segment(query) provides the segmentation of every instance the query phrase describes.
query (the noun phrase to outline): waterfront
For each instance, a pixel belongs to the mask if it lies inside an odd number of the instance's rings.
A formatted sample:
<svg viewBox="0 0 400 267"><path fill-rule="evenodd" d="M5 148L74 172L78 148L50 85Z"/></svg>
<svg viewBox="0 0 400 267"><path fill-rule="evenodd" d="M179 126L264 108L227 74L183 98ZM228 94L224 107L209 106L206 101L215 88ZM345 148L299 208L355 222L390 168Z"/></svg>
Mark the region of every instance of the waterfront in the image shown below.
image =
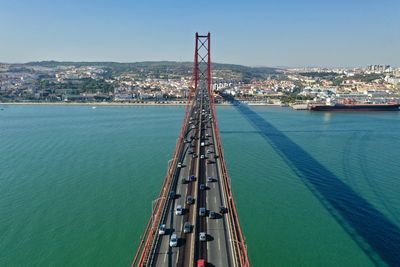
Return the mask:
<svg viewBox="0 0 400 267"><path fill-rule="evenodd" d="M129 266L150 212L151 201L157 194L166 170L168 160L172 155L185 108L172 106L158 107L99 107L95 109L85 106L7 106L0 114L0 194L0 234L3 238L0 242L0 266L35 265L74 266L78 265ZM282 157L276 144L263 135L239 110L233 107L219 107L218 112L225 152L243 228L248 243L251 260L254 266L367 266L372 265L377 253L365 253L360 247L357 235L349 235L298 175L292 159ZM344 114L297 112L287 108L252 107L251 109L276 128L278 134L282 134L303 149L306 153L381 212L390 221L400 227L400 183L397 178L400 171L397 161L400 155L400 145L397 141L400 128L398 113L380 113Z"/></svg>

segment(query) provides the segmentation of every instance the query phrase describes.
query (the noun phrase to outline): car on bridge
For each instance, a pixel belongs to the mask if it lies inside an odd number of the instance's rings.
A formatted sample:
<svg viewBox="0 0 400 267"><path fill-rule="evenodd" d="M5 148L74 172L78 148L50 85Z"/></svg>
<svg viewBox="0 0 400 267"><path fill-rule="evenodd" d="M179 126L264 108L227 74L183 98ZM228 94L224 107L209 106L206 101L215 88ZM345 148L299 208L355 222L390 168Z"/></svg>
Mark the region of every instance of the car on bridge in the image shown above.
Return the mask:
<svg viewBox="0 0 400 267"><path fill-rule="evenodd" d="M159 230L159 235L164 235L166 232L166 224L161 224Z"/></svg>
<svg viewBox="0 0 400 267"><path fill-rule="evenodd" d="M186 222L185 221L184 226L183 232L186 233L190 233L192 230L192 224L191 226L190 222Z"/></svg>
<svg viewBox="0 0 400 267"><path fill-rule="evenodd" d="M199 236L199 240L202 241L206 241L207 240L207 236L206 232L200 232Z"/></svg>
<svg viewBox="0 0 400 267"><path fill-rule="evenodd" d="M178 238L176 234L175 233L171 235L170 241L169 243L170 247L176 247L178 244Z"/></svg>
<svg viewBox="0 0 400 267"><path fill-rule="evenodd" d="M190 194L187 198L186 204L187 203L189 205L190 205L194 203L194 199Z"/></svg>
<svg viewBox="0 0 400 267"><path fill-rule="evenodd" d="M205 184L200 184L200 190L203 191L207 189L205 188L207 188Z"/></svg>
<svg viewBox="0 0 400 267"><path fill-rule="evenodd" d="M183 209L182 205L178 205L176 208L175 213L177 215L182 215L183 213Z"/></svg>
<svg viewBox="0 0 400 267"><path fill-rule="evenodd" d="M198 259L197 263L197 267L205 267L206 265L206 263L204 259Z"/></svg>
<svg viewBox="0 0 400 267"><path fill-rule="evenodd" d="M216 213L214 211L210 211L209 214L209 218L211 219L215 219L216 217Z"/></svg>
<svg viewBox="0 0 400 267"><path fill-rule="evenodd" d="M205 216L206 215L206 211L205 207L200 207L199 212L199 216Z"/></svg>

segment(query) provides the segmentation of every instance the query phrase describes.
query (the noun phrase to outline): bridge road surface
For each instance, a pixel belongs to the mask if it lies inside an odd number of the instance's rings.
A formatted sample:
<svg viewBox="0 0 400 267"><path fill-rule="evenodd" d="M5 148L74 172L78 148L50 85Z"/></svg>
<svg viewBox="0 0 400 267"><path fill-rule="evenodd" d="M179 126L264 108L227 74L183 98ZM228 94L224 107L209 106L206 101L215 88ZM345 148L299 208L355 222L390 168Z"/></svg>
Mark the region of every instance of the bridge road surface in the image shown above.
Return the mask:
<svg viewBox="0 0 400 267"><path fill-rule="evenodd" d="M164 221L167 228L167 233L158 237L154 258L150 266L193 266L193 261L201 258L206 260L209 266L233 266L233 250L227 225L226 215L218 213L220 206L226 207L223 189L219 175L219 158L214 159L216 147L212 114L209 104L209 98L205 90L199 90L195 103L190 113L192 124L186 126L186 140L192 141L184 144L180 157L183 163L183 168L176 168L174 184L171 190L175 190L178 198L169 200ZM205 207L209 216L209 211L215 211L217 216L214 220L207 217L199 217L198 212L200 207ZM172 233L176 233L179 239L178 247L169 247L169 241ZM183 226L185 221L189 221L193 226L192 233L183 234ZM175 209L178 204L185 208L185 215L175 215ZM182 179L187 179L191 175L196 175L196 181L185 184L181 183ZM187 195L192 195L195 200L195 205L186 205ZM207 241L200 241L198 234L203 231L207 233ZM202 191L198 188L201 183L207 185L206 190ZM194 159L188 150L192 150L198 156ZM213 182L207 182L207 177L213 177ZM191 135L197 138L191 139ZM191 255L196 256L194 260ZM204 146L200 145L204 141ZM192 129L193 124L196 128ZM202 154L205 158L201 159Z"/></svg>

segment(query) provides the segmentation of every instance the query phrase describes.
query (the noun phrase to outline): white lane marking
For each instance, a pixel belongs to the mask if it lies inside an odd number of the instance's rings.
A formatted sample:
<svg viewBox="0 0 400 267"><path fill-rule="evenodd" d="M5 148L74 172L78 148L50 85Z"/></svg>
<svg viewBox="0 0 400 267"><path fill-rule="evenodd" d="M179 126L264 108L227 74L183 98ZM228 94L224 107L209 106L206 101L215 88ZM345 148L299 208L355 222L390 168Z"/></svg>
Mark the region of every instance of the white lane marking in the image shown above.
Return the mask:
<svg viewBox="0 0 400 267"><path fill-rule="evenodd" d="M214 197L214 202L216 206L217 204L217 199L218 198Z"/></svg>
<svg viewBox="0 0 400 267"><path fill-rule="evenodd" d="M176 265L175 265L176 267L179 259L179 249L177 249L176 256Z"/></svg>
<svg viewBox="0 0 400 267"><path fill-rule="evenodd" d="M221 247L220 238L218 238L218 245L219 251L221 251Z"/></svg>

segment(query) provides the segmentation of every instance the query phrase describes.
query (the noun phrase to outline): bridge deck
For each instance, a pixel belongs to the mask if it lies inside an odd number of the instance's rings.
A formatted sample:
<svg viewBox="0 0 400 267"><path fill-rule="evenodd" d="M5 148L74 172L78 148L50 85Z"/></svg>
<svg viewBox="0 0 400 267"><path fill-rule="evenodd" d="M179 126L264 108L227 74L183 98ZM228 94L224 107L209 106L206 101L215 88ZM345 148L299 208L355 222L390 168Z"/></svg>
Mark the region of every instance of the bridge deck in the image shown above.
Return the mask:
<svg viewBox="0 0 400 267"><path fill-rule="evenodd" d="M191 266L198 259L203 258L212 266L234 266L232 252L230 232L226 220L226 215L219 212L221 206L226 207L224 188L221 184L219 168L220 162L218 157L214 157L217 153L215 134L215 127L212 116L212 112L208 103L209 98L205 92L201 90L189 115L193 118L186 126L185 135L181 152L178 157L183 164L181 168L176 167L172 190L176 192L177 198L170 200L167 204L165 216L161 223L165 223L168 229L166 234L159 236L155 246L155 252L150 263L151 266ZM216 213L216 218L212 219L207 216L203 217L198 215L200 207L206 208L208 216L211 210ZM169 247L171 233L177 234L179 241L177 247ZM184 234L183 229L185 222L189 222L193 227L192 232ZM183 215L176 215L175 210L178 205L182 206L185 210ZM207 232L207 241L199 241L199 232ZM193 175L197 178L194 182L182 183L182 180L187 179ZM185 202L190 194L195 200L194 204L189 205ZM206 190L200 190L200 184L207 185ZM212 181L208 182L208 177L212 177ZM208 158L201 159L201 154ZM184 140L192 140L186 143ZM191 129L193 124L195 128Z"/></svg>
<svg viewBox="0 0 400 267"><path fill-rule="evenodd" d="M196 266L197 260L204 260L208 266L250 266L246 248L230 186L230 182L223 156L211 84L210 35L200 37L196 32L196 40L195 59L193 76L194 86L189 94L189 99L184 121L173 159L158 198L132 266ZM191 233L183 233L185 222L192 224ZM158 230L161 224L166 224L167 233L159 234ZM178 239L177 246L170 243L172 235L176 235ZM180 205L183 209L183 214L177 214L176 209ZM187 203L188 196L194 197L194 203ZM206 240L200 240L200 233L206 233ZM204 217L198 213L202 209L206 210ZM176 193L176 197L170 197L171 192ZM195 176L194 181L188 178ZM200 50L205 54L199 55Z"/></svg>

